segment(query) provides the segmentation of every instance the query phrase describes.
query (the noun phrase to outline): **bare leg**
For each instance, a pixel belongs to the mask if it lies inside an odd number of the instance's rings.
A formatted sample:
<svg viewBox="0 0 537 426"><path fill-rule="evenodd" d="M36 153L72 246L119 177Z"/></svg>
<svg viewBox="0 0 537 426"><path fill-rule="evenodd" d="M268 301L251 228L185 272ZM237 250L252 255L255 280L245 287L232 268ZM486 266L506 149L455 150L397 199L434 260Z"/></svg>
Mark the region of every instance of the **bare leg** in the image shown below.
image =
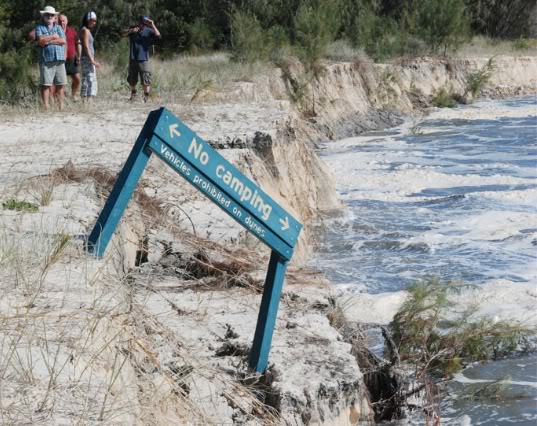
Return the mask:
<svg viewBox="0 0 537 426"><path fill-rule="evenodd" d="M49 99L51 91L51 86L41 86L41 97L43 105L45 110L48 110L49 108Z"/></svg>
<svg viewBox="0 0 537 426"><path fill-rule="evenodd" d="M149 85L143 85L144 95L144 101L147 102L148 100L151 88L151 86Z"/></svg>
<svg viewBox="0 0 537 426"><path fill-rule="evenodd" d="M53 84L50 87L50 99L54 104L54 100L57 87Z"/></svg>
<svg viewBox="0 0 537 426"><path fill-rule="evenodd" d="M132 101L135 99L137 91L136 88L136 84L134 85L130 84L131 91L131 95L129 100Z"/></svg>
<svg viewBox="0 0 537 426"><path fill-rule="evenodd" d="M71 76L72 78L72 86L71 84L72 90L72 97L74 100L77 96L78 91L80 86L80 74L75 74Z"/></svg>
<svg viewBox="0 0 537 426"><path fill-rule="evenodd" d="M64 107L64 86L62 85L58 86L56 86L55 91L55 96L57 99L59 103L59 110L62 111L63 111Z"/></svg>

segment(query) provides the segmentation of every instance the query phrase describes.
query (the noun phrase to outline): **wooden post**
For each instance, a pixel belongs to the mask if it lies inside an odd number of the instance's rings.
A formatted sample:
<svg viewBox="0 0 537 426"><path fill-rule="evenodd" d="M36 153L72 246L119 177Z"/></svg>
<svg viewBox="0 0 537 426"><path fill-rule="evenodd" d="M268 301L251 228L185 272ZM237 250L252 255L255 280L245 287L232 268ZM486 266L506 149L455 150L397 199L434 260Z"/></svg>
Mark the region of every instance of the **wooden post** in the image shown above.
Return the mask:
<svg viewBox="0 0 537 426"><path fill-rule="evenodd" d="M111 238L124 212L149 159L151 155L151 151L146 149L146 145L152 134L153 130L159 119L162 109L151 112L125 164L121 171L89 237L87 243L87 250L96 256L102 257Z"/></svg>
<svg viewBox="0 0 537 426"><path fill-rule="evenodd" d="M266 370L276 321L280 297L284 281L287 262L274 251L272 251L269 263L258 319L253 342L249 357L249 367L259 373L261 373Z"/></svg>

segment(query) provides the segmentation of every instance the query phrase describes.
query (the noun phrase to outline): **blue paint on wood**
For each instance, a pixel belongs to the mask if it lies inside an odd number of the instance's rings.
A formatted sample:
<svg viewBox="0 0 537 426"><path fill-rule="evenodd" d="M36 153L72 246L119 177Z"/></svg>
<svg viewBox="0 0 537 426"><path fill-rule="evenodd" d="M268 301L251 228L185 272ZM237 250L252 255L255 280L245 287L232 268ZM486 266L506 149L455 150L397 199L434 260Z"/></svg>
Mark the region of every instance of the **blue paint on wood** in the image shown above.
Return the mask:
<svg viewBox="0 0 537 426"><path fill-rule="evenodd" d="M254 216L244 209L242 205L237 203L219 186L170 146L154 135L147 146L159 157L177 172L183 176L184 178L251 233L278 253L285 259L291 259L294 249L275 234Z"/></svg>
<svg viewBox="0 0 537 426"><path fill-rule="evenodd" d="M255 217L290 246L295 247L302 225L261 189L231 164L207 143L170 112L168 110L164 110L155 129L155 134L167 144L204 174L211 181L217 185L231 198L245 210Z"/></svg>
<svg viewBox="0 0 537 426"><path fill-rule="evenodd" d="M249 356L249 367L259 373L261 373L266 370L268 362L272 339L276 321L280 297L284 281L287 262L273 251L270 258L259 314L252 346Z"/></svg>
<svg viewBox="0 0 537 426"><path fill-rule="evenodd" d="M180 121L165 109L161 109L151 112L136 142L88 239L87 246L88 251L98 256L102 256L125 210L152 152L154 152L169 165L254 235L272 248L252 349L249 356L249 366L259 373L266 371L287 263L291 258L302 225L298 222L259 188ZM244 188L248 188L250 194L246 197ZM224 178L225 172L229 173L229 179Z"/></svg>
<svg viewBox="0 0 537 426"><path fill-rule="evenodd" d="M162 112L162 109L151 112L127 160L116 181L103 209L100 214L94 227L88 238L87 245L87 251L99 257L103 256L107 246L123 214L150 157L151 152L144 149Z"/></svg>

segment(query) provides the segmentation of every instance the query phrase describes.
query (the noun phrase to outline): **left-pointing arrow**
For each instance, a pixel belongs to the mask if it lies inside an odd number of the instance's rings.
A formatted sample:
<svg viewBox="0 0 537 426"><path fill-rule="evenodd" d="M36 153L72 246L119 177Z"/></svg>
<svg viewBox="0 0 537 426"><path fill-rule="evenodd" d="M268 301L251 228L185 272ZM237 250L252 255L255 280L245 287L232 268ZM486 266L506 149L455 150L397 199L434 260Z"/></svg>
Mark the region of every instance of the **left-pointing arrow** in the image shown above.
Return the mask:
<svg viewBox="0 0 537 426"><path fill-rule="evenodd" d="M176 123L173 124L169 126L170 137L172 138L175 136L180 137L181 135L181 134L177 129L179 125Z"/></svg>
<svg viewBox="0 0 537 426"><path fill-rule="evenodd" d="M282 226L281 230L285 230L289 229L289 221L287 216L286 215L285 220L281 219L279 219L279 221Z"/></svg>

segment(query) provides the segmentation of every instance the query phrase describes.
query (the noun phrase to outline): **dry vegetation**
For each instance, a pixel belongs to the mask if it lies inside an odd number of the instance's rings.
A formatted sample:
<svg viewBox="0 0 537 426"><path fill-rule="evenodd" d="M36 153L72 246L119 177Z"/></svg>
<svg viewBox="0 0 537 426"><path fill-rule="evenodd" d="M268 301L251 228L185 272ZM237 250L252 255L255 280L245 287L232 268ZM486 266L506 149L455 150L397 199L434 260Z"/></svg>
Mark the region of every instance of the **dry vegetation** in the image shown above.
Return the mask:
<svg viewBox="0 0 537 426"><path fill-rule="evenodd" d="M95 202L109 191L111 177L108 171L97 168L77 169L70 164L47 175L26 179L5 192L7 199L33 199L38 209L12 209L7 204L0 213L0 346L0 424L187 424L218 424L222 421L221 402L212 404L207 399L224 397L227 406L239 413L244 420L269 424L278 422L277 412L262 404L255 378L237 378L216 369L188 349L168 327L145 309L143 293L159 293L159 289L134 286L134 279L121 259L122 243L117 241L104 261L88 257L83 248L83 242L74 232L77 212L67 205L71 217L54 213L54 203L65 203L65 187L74 188L79 197L87 196L87 184L94 186L93 195ZM253 270L251 261L191 235L170 224L169 232L180 232L183 243L191 246L192 254L183 272L192 278L211 277L205 284L215 287L260 285L246 273ZM141 191L136 198L142 216L147 220L164 219L167 213ZM216 261L215 253L221 253Z"/></svg>
<svg viewBox="0 0 537 426"><path fill-rule="evenodd" d="M240 82L251 82L268 74L275 68L273 64L263 62L243 63L230 61L229 55L222 53L209 54L211 55L198 56L182 55L168 60L152 59L153 78L151 102L158 104L187 104L201 101L205 92L217 92L229 90L233 83ZM122 58L110 53L104 57L98 58L102 65L97 72L97 78L99 87L96 99L88 103L79 102L73 103L67 95L66 111L78 113L107 110L116 110L126 105L130 94L130 89L126 80L127 64ZM8 118L13 115L28 114L50 114L42 110L37 93L33 97L29 97L13 105L0 103L0 112ZM32 70L37 80L37 66ZM70 87L66 86L66 94L70 95ZM128 54L120 52L126 59ZM53 108L50 113L55 113Z"/></svg>

